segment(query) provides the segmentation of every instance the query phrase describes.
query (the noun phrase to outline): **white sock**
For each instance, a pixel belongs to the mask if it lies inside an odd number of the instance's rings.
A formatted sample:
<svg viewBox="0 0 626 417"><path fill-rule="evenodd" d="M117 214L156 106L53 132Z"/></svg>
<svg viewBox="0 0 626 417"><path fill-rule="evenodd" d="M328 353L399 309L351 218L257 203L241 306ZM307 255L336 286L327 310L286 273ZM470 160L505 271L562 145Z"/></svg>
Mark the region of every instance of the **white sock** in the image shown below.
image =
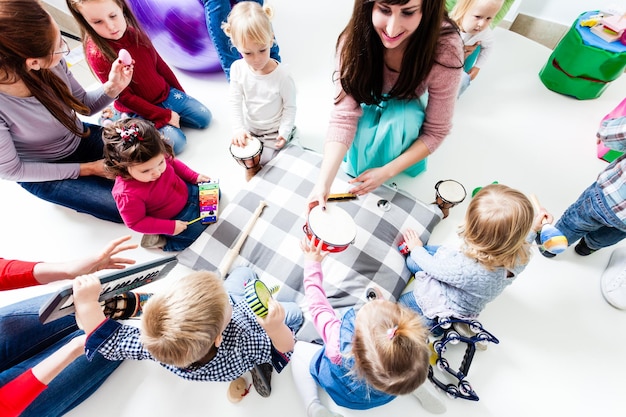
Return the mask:
<svg viewBox="0 0 626 417"><path fill-rule="evenodd" d="M441 396L429 385L429 381L427 381L419 387L412 393L420 402L423 408L431 413L436 414L442 414L447 410L446 406L442 400Z"/></svg>
<svg viewBox="0 0 626 417"><path fill-rule="evenodd" d="M307 413L308 417L343 417L341 414L335 413L330 410L321 404L319 400L314 400L307 408Z"/></svg>

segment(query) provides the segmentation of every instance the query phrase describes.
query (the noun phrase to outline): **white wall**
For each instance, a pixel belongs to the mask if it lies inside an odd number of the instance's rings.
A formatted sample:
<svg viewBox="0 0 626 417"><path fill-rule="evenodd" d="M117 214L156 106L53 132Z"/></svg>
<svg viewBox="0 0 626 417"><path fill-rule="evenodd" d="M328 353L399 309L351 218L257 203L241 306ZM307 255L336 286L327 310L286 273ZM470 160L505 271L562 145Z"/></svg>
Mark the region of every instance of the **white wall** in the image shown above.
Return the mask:
<svg viewBox="0 0 626 417"><path fill-rule="evenodd" d="M570 26L581 13L594 10L612 9L621 10L622 13L626 12L626 1L622 0L526 0L521 0L519 7L517 12L546 20L556 22L568 26Z"/></svg>
<svg viewBox="0 0 626 417"><path fill-rule="evenodd" d="M579 15L586 11L610 8L620 10L626 13L626 0L553 0L517 0L506 15L504 20L512 22L519 12L528 15L570 26ZM47 3L61 10L69 12L67 8L65 0L43 0ZM349 0L340 0L343 1L351 1Z"/></svg>
<svg viewBox="0 0 626 417"><path fill-rule="evenodd" d="M69 10L68 8L65 0L43 0L43 2L51 5L55 7L60 10L65 11L69 14Z"/></svg>

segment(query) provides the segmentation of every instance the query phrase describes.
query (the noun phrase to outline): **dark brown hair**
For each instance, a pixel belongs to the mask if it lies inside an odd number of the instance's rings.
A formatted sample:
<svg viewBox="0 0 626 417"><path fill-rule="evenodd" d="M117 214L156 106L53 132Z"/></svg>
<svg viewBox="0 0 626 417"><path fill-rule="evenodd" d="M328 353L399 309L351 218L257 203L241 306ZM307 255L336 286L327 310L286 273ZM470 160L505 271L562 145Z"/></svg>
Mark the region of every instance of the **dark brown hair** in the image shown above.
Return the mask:
<svg viewBox="0 0 626 417"><path fill-rule="evenodd" d="M49 69L29 70L26 65L26 59L31 58L38 58L42 60L52 60L52 54L59 45L55 45L56 31L51 16L45 11L37 0L0 0L0 84L12 84L21 80L26 86L32 95L65 127L74 134L84 137L88 134L77 121L76 113L90 115L90 109L73 96L67 84Z"/></svg>
<svg viewBox="0 0 626 417"><path fill-rule="evenodd" d="M382 3L386 5L405 5L409 0L355 0L352 17L338 39L336 48L341 48L340 55L341 65L339 77L343 90L359 103L376 104L384 100L383 93L384 47L373 26L372 15L374 3ZM387 98L411 99L416 97L415 91L426 78L435 64L442 65L435 60L441 37L460 36L456 25L448 18L444 0L422 0L421 8L422 18L418 27L408 40L402 63L402 67L397 82L387 94ZM463 68L463 57L459 55L459 63L457 68ZM449 25L442 26L444 19Z"/></svg>
<svg viewBox="0 0 626 417"><path fill-rule="evenodd" d="M161 134L154 126L152 122L142 119L128 118L117 121L103 129L104 153L106 169L113 174L125 178L131 178L128 168L134 165L144 163L161 154L174 158L173 148L163 139Z"/></svg>

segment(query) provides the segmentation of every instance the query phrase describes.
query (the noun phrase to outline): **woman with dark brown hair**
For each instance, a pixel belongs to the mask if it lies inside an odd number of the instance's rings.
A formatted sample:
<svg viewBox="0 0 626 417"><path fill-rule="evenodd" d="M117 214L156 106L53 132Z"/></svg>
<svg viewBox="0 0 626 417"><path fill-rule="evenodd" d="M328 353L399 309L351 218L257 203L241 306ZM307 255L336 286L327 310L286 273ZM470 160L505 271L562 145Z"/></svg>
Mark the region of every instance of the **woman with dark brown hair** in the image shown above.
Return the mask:
<svg viewBox="0 0 626 417"><path fill-rule="evenodd" d="M355 0L352 17L338 38L337 47L338 66L335 73L336 97L327 134L321 173L309 198L309 208L318 204L325 205L331 185L345 156L344 170L353 177L351 193L361 195L372 191L389 179L402 172L414 176L425 170L425 158L439 146L449 132L463 65L462 42L456 26L447 16L444 2L440 0Z"/></svg>
<svg viewBox="0 0 626 417"><path fill-rule="evenodd" d="M62 38L58 26L37 0L0 0L0 178L19 182L24 189L45 200L110 221L122 222L110 192L114 182L105 177L101 127L82 122L77 114L89 115L100 110L113 101L130 82L133 71L132 65L123 65L119 60L114 62L107 82L95 90L86 92L73 77L63 57L69 53L69 47Z"/></svg>

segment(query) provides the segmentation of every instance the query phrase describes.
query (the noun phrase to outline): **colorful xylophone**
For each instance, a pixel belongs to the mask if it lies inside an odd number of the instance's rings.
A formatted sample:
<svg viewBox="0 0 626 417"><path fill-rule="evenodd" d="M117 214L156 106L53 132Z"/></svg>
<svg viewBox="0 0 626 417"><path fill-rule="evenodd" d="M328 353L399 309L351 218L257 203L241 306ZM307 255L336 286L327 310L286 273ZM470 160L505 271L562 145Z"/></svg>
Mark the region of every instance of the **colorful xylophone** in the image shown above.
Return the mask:
<svg viewBox="0 0 626 417"><path fill-rule="evenodd" d="M199 196L200 220L202 224L208 224L215 223L217 220L219 199L219 180L215 179L208 182L199 183Z"/></svg>

